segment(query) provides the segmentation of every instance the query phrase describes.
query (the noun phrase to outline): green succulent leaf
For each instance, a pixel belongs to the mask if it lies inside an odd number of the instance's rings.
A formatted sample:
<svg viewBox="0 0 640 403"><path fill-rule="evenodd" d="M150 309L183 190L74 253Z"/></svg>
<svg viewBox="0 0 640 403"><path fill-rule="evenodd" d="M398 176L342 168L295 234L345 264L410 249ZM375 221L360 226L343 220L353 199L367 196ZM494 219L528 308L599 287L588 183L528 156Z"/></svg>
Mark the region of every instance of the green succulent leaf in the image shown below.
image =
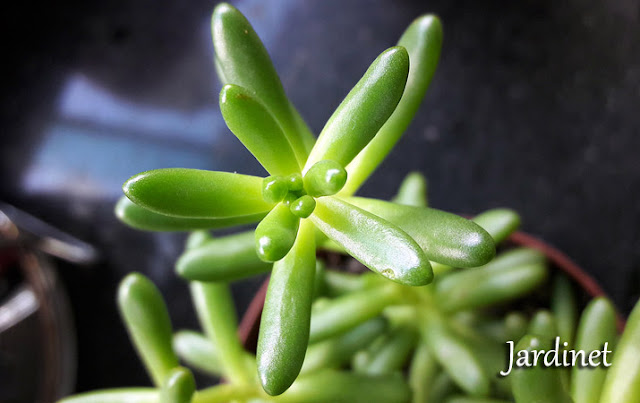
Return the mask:
<svg viewBox="0 0 640 403"><path fill-rule="evenodd" d="M284 203L280 203L257 225L255 232L255 247L259 258L266 262L274 262L283 258L289 251L293 247L299 227L300 219L292 213L288 205Z"/></svg>
<svg viewBox="0 0 640 403"><path fill-rule="evenodd" d="M267 272L271 269L271 264L266 263L259 258L255 249L255 238L253 230L241 233L212 239L197 247L191 248L184 252L176 262L176 272L183 278L194 281L232 281Z"/></svg>
<svg viewBox="0 0 640 403"><path fill-rule="evenodd" d="M313 213L309 218L327 237L341 246L351 255L370 269L398 283L416 286L425 285L433 281L433 273L429 262L421 249L409 235L395 225L377 216L337 198L329 196L317 199L317 205Z"/></svg>
<svg viewBox="0 0 640 403"><path fill-rule="evenodd" d="M392 200L393 203L418 207L427 207L427 182L425 177L419 172L412 172L405 177L400 186L397 195Z"/></svg>
<svg viewBox="0 0 640 403"><path fill-rule="evenodd" d="M193 368L216 376L223 376L222 366L217 349L206 336L198 332L187 330L182 330L175 333L173 337L173 347L178 357L188 365Z"/></svg>
<svg viewBox="0 0 640 403"><path fill-rule="evenodd" d="M198 230L190 233L185 242L185 250L193 249L202 246L208 242L214 239L212 235L209 231L202 230Z"/></svg>
<svg viewBox="0 0 640 403"><path fill-rule="evenodd" d="M408 51L410 63L410 67L406 86L401 99L393 113L371 141L353 160L346 168L349 176L347 183L343 189L342 194L353 195L389 153L409 125L419 107L434 74L439 59L443 36L441 21L434 15L425 15L416 19L403 34L398 43Z"/></svg>
<svg viewBox="0 0 640 403"><path fill-rule="evenodd" d="M126 196L132 201L142 207L157 213L171 216L193 218L225 218L258 214L268 212L275 204L265 202L262 196L262 178L234 173L212 171L181 168L168 168L143 172L134 176L125 182L123 189Z"/></svg>
<svg viewBox="0 0 640 403"><path fill-rule="evenodd" d="M455 267L473 267L482 265L490 261L495 255L495 244L491 235L478 225L471 221L457 215L435 209L401 205L379 200L357 197L344 197L345 201L380 217L398 226L416 241L430 260Z"/></svg>
<svg viewBox="0 0 640 403"><path fill-rule="evenodd" d="M535 313L530 322L527 332L530 335L540 336L546 343L546 341L555 339L558 335L557 320L551 312L545 309L540 309Z"/></svg>
<svg viewBox="0 0 640 403"><path fill-rule="evenodd" d="M521 368L514 368L510 376L514 395L517 402L528 403L537 403L541 402L550 403L571 403L572 401L565 390L557 369L553 368L546 368L540 364L536 366ZM517 344L515 350L518 351L524 350L530 353L533 350L549 350L551 347L550 339L529 335L525 335ZM621 402L618 400L611 400L610 402Z"/></svg>
<svg viewBox="0 0 640 403"><path fill-rule="evenodd" d="M123 320L134 345L142 361L156 386L161 386L171 370L178 365L178 360L172 348L172 330L169 315L163 299L158 289L151 281L141 274L133 273L125 277L120 284L118 291L118 306Z"/></svg>
<svg viewBox="0 0 640 403"><path fill-rule="evenodd" d="M226 3L221 3L215 8L212 19L212 34L216 57L216 67L224 84L234 84L242 87L249 91L251 96L260 101L279 124L287 138L294 152L299 165L303 165L308 154L308 146L312 144L313 138L306 126L287 98L278 75L264 46L247 19L234 7Z"/></svg>
<svg viewBox="0 0 640 403"><path fill-rule="evenodd" d="M615 309L611 301L604 297L599 297L592 300L582 313L576 335L575 350L582 350L586 352L597 350L602 350L606 342L608 350L613 351L617 340L616 319ZM604 382L608 371L606 367L602 366L594 368L577 365L572 367L571 397L575 403L599 403Z"/></svg>
<svg viewBox="0 0 640 403"><path fill-rule="evenodd" d="M157 213L140 206L134 203L126 197L122 196L117 203L115 209L115 215L124 223L129 226L140 230L151 231L191 231L201 229L219 229L259 222L266 214L266 212L248 215L225 218L193 218L175 217Z"/></svg>
<svg viewBox="0 0 640 403"><path fill-rule="evenodd" d="M637 400L640 395L640 360L637 359L640 357L640 300L636 304L628 318L625 329L619 341L611 360L613 364L609 369L604 383L600 402L632 403Z"/></svg>
<svg viewBox="0 0 640 403"><path fill-rule="evenodd" d="M437 375L440 369L436 360L424 338L420 338L409 367L409 372L408 379L412 390L413 402L417 403L424 402L428 402L429 395L432 390L432 386Z"/></svg>
<svg viewBox="0 0 640 403"><path fill-rule="evenodd" d="M498 208L496 209L488 210L474 217L472 221L479 225L489 233L493 238L496 244L498 244L507 239L511 234L517 230L520 225L520 217L514 210L503 208Z"/></svg>
<svg viewBox="0 0 640 403"><path fill-rule="evenodd" d="M301 373L305 373L310 372L324 368L338 368L349 362L352 356L359 350L367 346L387 328L387 321L382 317L377 317L365 322L349 331L336 337L332 338L310 345L307 351Z"/></svg>
<svg viewBox="0 0 640 403"><path fill-rule="evenodd" d="M422 328L423 336L430 347L431 352L458 386L467 393L473 396L480 397L489 395L490 381L483 369L480 359L469 344L450 329L449 325L436 313L429 312L428 316L425 315L426 322Z"/></svg>
<svg viewBox="0 0 640 403"><path fill-rule="evenodd" d="M365 366L358 371L373 375L389 374L401 370L406 363L418 340L418 335L414 328L407 326L400 326L388 333L384 341L368 358Z"/></svg>
<svg viewBox="0 0 640 403"><path fill-rule="evenodd" d="M558 331L562 341L569 343L569 346L573 344L574 335L578 320L578 312L576 296L572 285L569 279L566 275L558 273L554 277L551 300L551 309L557 319Z"/></svg>
<svg viewBox="0 0 640 403"><path fill-rule="evenodd" d="M547 269L544 263L544 257L540 252L530 249L515 249L499 256L485 266L468 269L452 273L441 279L436 286L436 297L441 308L449 312L482 307L511 300L532 291L546 279Z"/></svg>
<svg viewBox="0 0 640 403"><path fill-rule="evenodd" d="M304 174L316 163L322 160L332 160L345 167L371 140L393 112L401 98L407 78L409 67L409 57L406 49L399 47L394 47L385 51L376 58L362 78L345 98L327 122L310 154L303 171Z"/></svg>
<svg viewBox="0 0 640 403"><path fill-rule="evenodd" d="M176 367L169 373L162 386L160 392L160 403L189 403L191 402L196 389L195 380L191 371L183 367Z"/></svg>
<svg viewBox="0 0 640 403"><path fill-rule="evenodd" d="M315 343L344 333L378 316L385 308L400 300L396 287L391 284L384 285L352 292L330 300L323 304L316 303L313 308L313 313L310 328L310 342Z"/></svg>
<svg viewBox="0 0 640 403"><path fill-rule="evenodd" d="M527 317L523 314L519 312L510 312L505 316L504 321L504 331L505 329L504 338L500 342L505 342L509 340L520 340L526 333L529 323Z"/></svg>
<svg viewBox="0 0 640 403"><path fill-rule="evenodd" d="M316 268L314 233L313 225L307 221L303 221L296 241L291 251L274 265L268 288L261 320L257 351L258 371L263 388L269 395L279 395L289 388L298 375L302 367L309 338L309 329Z"/></svg>
<svg viewBox="0 0 640 403"><path fill-rule="evenodd" d="M237 85L227 84L222 89L220 95L220 107L223 117L229 128L243 144L256 158L271 175L285 175L300 172L300 167L288 140L278 123L267 109L245 89Z"/></svg>

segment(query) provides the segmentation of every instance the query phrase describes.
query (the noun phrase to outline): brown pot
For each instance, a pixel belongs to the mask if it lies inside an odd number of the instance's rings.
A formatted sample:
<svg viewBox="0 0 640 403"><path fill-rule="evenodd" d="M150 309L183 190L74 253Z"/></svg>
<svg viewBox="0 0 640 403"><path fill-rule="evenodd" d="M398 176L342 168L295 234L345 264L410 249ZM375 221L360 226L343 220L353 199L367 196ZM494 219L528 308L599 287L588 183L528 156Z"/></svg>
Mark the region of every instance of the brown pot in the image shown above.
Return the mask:
<svg viewBox="0 0 640 403"><path fill-rule="evenodd" d="M592 277L562 252L545 242L533 236L523 232L516 232L510 236L509 241L512 245L532 248L541 251L547 258L552 268L563 272L577 284L589 298L593 298L607 295ZM260 320L268 285L268 278L263 283L251 302L240 323L239 328L239 335L244 346L250 351L255 351L257 342ZM622 315L617 311L617 325L620 332L624 329L625 321ZM331 257L331 253L325 256ZM337 258L334 254L333 258Z"/></svg>

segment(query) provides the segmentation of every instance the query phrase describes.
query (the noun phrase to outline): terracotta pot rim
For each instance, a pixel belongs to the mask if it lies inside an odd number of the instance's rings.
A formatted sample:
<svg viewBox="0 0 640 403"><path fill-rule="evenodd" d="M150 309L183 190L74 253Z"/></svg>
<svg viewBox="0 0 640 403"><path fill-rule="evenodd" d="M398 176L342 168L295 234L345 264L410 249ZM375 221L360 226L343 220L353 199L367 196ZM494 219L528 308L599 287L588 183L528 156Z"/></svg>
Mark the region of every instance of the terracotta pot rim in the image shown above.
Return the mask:
<svg viewBox="0 0 640 403"><path fill-rule="evenodd" d="M595 279L565 254L556 248L541 239L527 233L521 231L517 231L510 236L508 240L515 245L529 247L538 250L543 253L552 264L567 275L581 287L591 298L602 297L609 297L600 286ZM238 332L241 341L245 347L250 347L252 340L257 340L260 319L268 286L269 279L267 278L256 293L241 320ZM617 326L620 333L625 328L625 319L616 308Z"/></svg>

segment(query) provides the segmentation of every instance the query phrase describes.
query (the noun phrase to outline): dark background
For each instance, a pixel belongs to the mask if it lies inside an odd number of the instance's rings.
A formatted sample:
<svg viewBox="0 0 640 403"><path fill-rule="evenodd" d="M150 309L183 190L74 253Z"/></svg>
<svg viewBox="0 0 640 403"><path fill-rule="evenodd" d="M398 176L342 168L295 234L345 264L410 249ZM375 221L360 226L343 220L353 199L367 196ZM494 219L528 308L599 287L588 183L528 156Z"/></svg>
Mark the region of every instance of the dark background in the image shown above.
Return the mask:
<svg viewBox="0 0 640 403"><path fill-rule="evenodd" d="M434 12L443 19L445 37L441 62L427 97L406 136L360 193L388 199L407 172L420 169L429 179L431 205L447 210L472 213L499 206L511 206L523 215L523 228L559 247L595 277L623 311L628 313L640 290L640 3L635 0L407 1L250 1L234 2L250 20L268 48L289 95L316 133L377 54L394 43L408 24L421 13ZM114 297L118 280L133 269L148 274L165 293L176 328L196 326L185 283L175 277L172 266L185 236L181 234L150 234L128 229L114 219L112 209L124 179L146 169L179 166L262 174L260 167L225 127L217 107L218 82L213 68L209 20L215 1L130 0L126 1L20 2L2 13L4 67L0 151L0 200L13 204L99 247L104 258L94 267L78 268L60 262L60 273L72 299L79 343L78 390L117 386L148 384L116 314ZM242 312L259 280L251 280L234 288Z"/></svg>

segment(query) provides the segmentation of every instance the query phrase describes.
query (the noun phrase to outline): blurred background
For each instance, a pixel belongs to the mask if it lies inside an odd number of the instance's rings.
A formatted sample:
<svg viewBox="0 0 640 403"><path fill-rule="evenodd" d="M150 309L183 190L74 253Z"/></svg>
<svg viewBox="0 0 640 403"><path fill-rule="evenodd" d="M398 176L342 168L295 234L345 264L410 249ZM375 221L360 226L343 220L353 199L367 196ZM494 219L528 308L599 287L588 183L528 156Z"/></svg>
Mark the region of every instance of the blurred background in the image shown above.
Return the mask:
<svg viewBox="0 0 640 403"><path fill-rule="evenodd" d="M360 192L364 195L389 199L407 172L417 170L428 176L431 206L459 213L475 213L493 207L508 206L522 213L523 229L557 246L593 275L626 314L640 293L640 4L635 0L407 1L247 0L232 2L249 18L271 55L288 94L316 133L376 55L395 43L408 23L423 13L437 13L443 21L445 37L440 65L417 117L400 143ZM75 328L67 326L65 332L77 339L77 391L108 387L149 384L120 323L115 304L116 285L127 272L140 271L150 276L166 296L175 328L197 327L186 285L173 274L173 262L181 250L185 234L152 234L129 229L114 219L113 206L127 177L145 170L168 167L188 167L263 175L261 167L226 128L218 109L219 82L213 69L209 21L216 1L140 0L118 1L93 0L34 4L21 1L2 15L5 72L2 89L2 131L0 137L0 199L93 246L99 255L82 265L55 258L52 262L69 299ZM10 368L9 337L0 335L0 386L10 398L18 394ZM233 287L242 314L261 279L252 279ZM12 281L0 280L0 303L10 294Z"/></svg>

